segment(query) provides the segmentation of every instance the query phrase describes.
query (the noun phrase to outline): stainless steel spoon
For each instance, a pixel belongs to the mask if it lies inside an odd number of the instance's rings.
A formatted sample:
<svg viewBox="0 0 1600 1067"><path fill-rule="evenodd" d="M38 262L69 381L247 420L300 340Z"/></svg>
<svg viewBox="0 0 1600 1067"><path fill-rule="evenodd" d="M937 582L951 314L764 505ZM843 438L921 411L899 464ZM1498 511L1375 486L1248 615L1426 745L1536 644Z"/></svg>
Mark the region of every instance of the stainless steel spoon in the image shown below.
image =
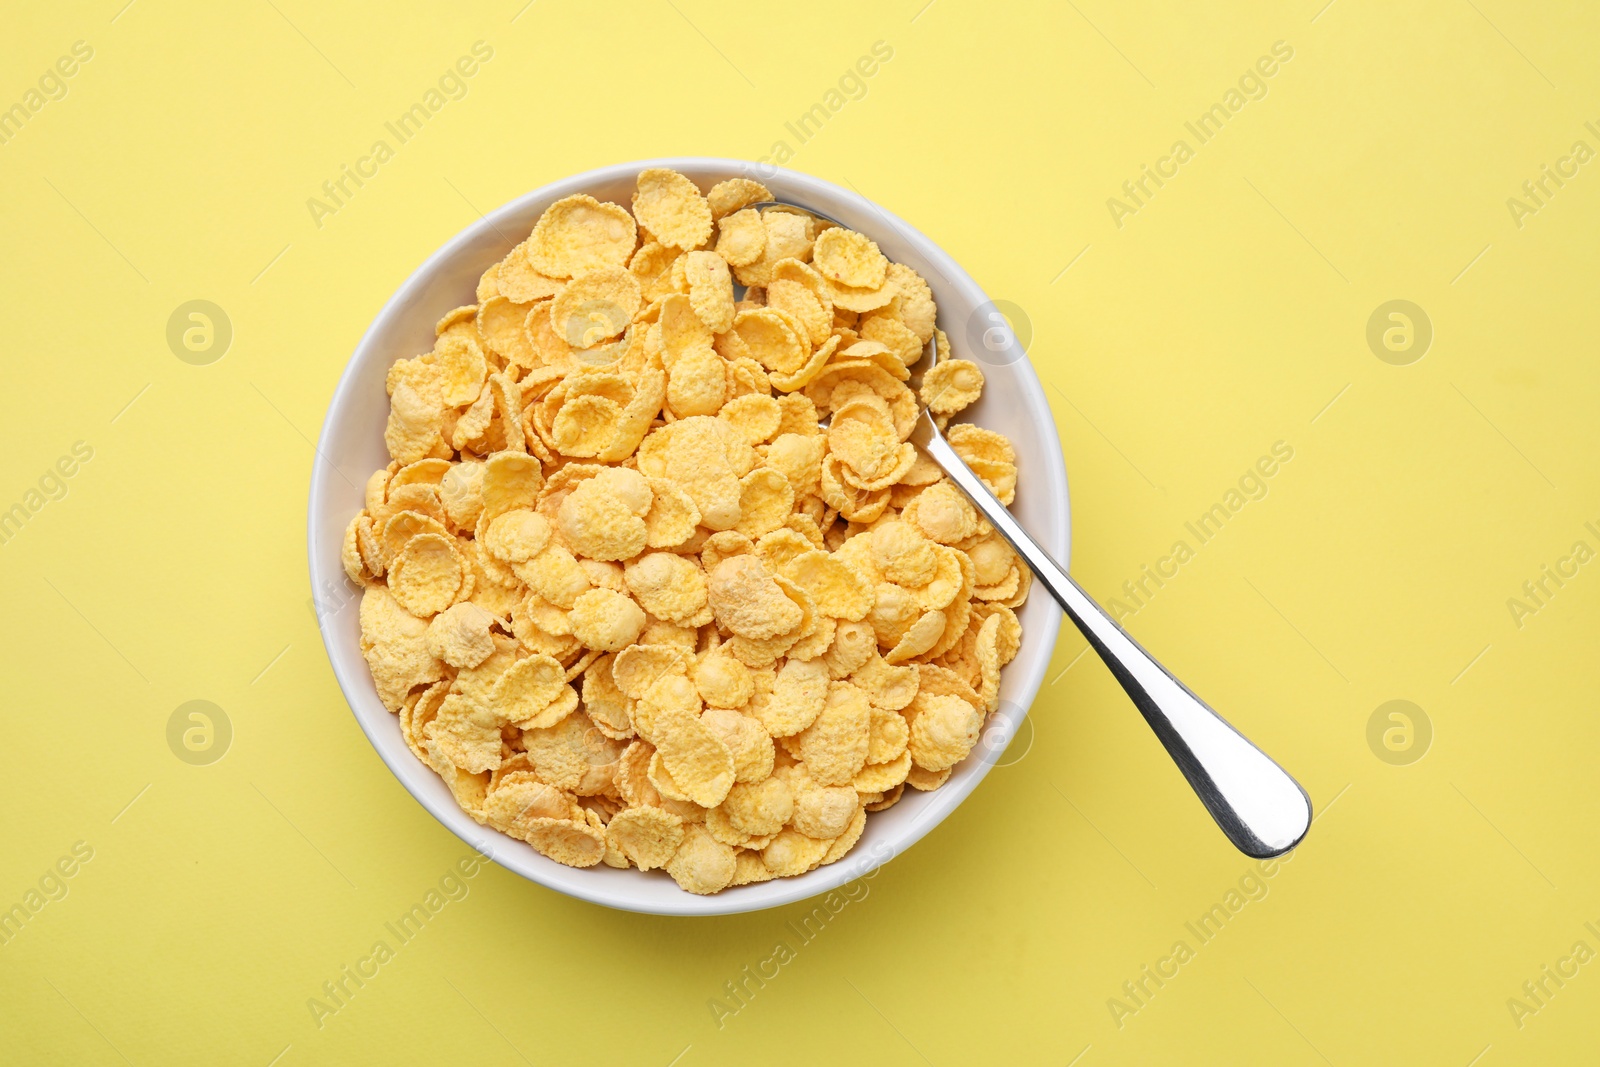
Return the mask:
<svg viewBox="0 0 1600 1067"><path fill-rule="evenodd" d="M1226 836L1245 854L1258 858L1277 856L1293 848L1308 831L1312 815L1310 800L1298 782L1179 681L1117 624L1024 529L947 442L925 409L910 438L942 469L1025 560L1041 583L1096 650L1158 737Z"/></svg>
<svg viewBox="0 0 1600 1067"><path fill-rule="evenodd" d="M970 499L972 503L1024 559L1038 579L1103 660L1157 736L1225 835L1240 850L1251 857L1268 858L1290 851L1307 833L1313 815L1309 798L1298 782L1170 673L1116 623L1024 529L947 442L927 409L923 408L910 437ZM803 206L782 202L768 202L751 206L799 210L842 226L839 222Z"/></svg>

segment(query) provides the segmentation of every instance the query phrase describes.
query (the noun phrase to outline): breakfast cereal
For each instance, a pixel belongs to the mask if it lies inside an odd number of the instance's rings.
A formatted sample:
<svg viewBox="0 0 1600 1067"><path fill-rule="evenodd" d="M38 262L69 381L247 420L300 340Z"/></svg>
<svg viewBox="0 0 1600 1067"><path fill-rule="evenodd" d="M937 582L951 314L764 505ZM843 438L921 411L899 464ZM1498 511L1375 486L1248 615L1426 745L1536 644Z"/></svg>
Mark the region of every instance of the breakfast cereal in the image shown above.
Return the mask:
<svg viewBox="0 0 1600 1067"><path fill-rule="evenodd" d="M577 194L550 205L525 240L482 272L475 301L440 318L431 350L396 362L387 374L389 467L374 473L343 541L344 570L362 587L361 643L379 699L398 716L407 746L439 774L467 814L566 865L662 869L686 891L702 894L804 873L847 855L868 821L912 789L937 789L972 751L997 704L1002 669L1020 649L1019 609L1032 583L1028 567L908 437L922 406L946 424L982 395L982 368L951 356L927 282L864 235L780 206L760 182L732 177L705 193L682 173L646 169L628 208ZM1004 503L1017 493L1016 450L996 431L955 423L948 441ZM937 358L917 383L911 372L931 342Z"/></svg>

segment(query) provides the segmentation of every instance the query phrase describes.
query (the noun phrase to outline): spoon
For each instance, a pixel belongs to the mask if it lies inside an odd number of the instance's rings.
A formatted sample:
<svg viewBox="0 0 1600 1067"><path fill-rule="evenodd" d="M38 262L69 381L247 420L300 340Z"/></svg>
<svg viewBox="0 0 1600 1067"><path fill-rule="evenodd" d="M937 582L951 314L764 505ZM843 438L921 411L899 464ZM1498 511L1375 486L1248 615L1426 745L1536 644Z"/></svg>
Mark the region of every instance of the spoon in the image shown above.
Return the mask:
<svg viewBox="0 0 1600 1067"><path fill-rule="evenodd" d="M1093 647L1146 720L1224 834L1243 854L1262 859L1281 855L1296 846L1309 829L1312 813L1309 797L1296 780L1176 678L1128 634L1018 522L947 442L928 409L923 408L909 438L949 477L1024 560L1038 580ZM840 226L837 220L796 204L773 201L750 206L803 212ZM937 351L920 359L917 367L935 360Z"/></svg>

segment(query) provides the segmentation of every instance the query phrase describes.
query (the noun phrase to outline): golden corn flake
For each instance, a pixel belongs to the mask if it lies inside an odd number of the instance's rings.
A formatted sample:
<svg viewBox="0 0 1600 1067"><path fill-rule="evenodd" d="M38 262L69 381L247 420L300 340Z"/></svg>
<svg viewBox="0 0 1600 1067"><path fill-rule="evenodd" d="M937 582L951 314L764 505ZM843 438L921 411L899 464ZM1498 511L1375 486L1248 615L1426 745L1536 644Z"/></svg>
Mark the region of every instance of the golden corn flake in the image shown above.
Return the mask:
<svg viewBox="0 0 1600 1067"><path fill-rule="evenodd" d="M453 539L439 534L427 533L411 538L389 566L387 578L389 589L397 602L409 612L419 618L429 617L445 609L471 589L465 587L472 580L463 558Z"/></svg>
<svg viewBox="0 0 1600 1067"><path fill-rule="evenodd" d="M567 197L551 205L538 220L526 244L527 259L535 270L551 278L568 279L594 268L625 266L635 250L637 228L633 217L617 204L601 203L585 193Z"/></svg>
<svg viewBox="0 0 1600 1067"><path fill-rule="evenodd" d="M628 647L639 637L647 620L644 611L627 596L609 589L596 588L579 595L574 601L570 618L573 635L586 647L614 653Z"/></svg>
<svg viewBox="0 0 1600 1067"><path fill-rule="evenodd" d="M507 721L519 723L532 722L557 705L566 687L563 668L558 661L547 655L535 654L515 662L495 682L490 692L490 704L502 713ZM553 726L554 721L536 723L537 726Z"/></svg>
<svg viewBox="0 0 1600 1067"><path fill-rule="evenodd" d="M552 727L523 728L521 739L527 756L540 780L575 796L592 796L604 791L613 781L624 746L595 729L592 722L584 712L578 711L565 716Z"/></svg>
<svg viewBox="0 0 1600 1067"><path fill-rule="evenodd" d="M689 299L696 314L713 333L723 333L731 327L735 315L731 272L727 262L714 251L690 251L685 258L684 273L689 289Z"/></svg>
<svg viewBox="0 0 1600 1067"><path fill-rule="evenodd" d="M831 787L809 781L796 791L795 807L791 822L796 830L808 836L826 841L836 837L847 829L860 803L859 796L853 786Z"/></svg>
<svg viewBox="0 0 1600 1067"><path fill-rule="evenodd" d="M823 551L813 549L792 559L784 566L783 573L808 593L824 613L838 619L854 621L865 617L873 603L874 594L871 584L859 571Z"/></svg>
<svg viewBox="0 0 1600 1067"><path fill-rule="evenodd" d="M621 335L641 306L641 292L638 280L623 267L597 267L572 278L551 302L549 310L552 330L573 349L585 349Z"/></svg>
<svg viewBox="0 0 1600 1067"><path fill-rule="evenodd" d="M927 282L913 269L902 264L889 263L885 281L894 288L896 298L893 304L897 318L917 336L920 345L926 345L935 335L944 333L935 329L936 305ZM948 358L948 340L941 342L939 359Z"/></svg>
<svg viewBox="0 0 1600 1067"><path fill-rule="evenodd" d="M933 367L925 374L920 391L921 400L936 414L951 415L975 403L981 394L984 380L981 370L976 363L966 360L946 360Z"/></svg>
<svg viewBox="0 0 1600 1067"><path fill-rule="evenodd" d="M975 706L957 695L919 694L912 704L914 716L911 722L908 749L916 766L929 771L943 771L963 759L977 742L981 731L983 718Z"/></svg>
<svg viewBox="0 0 1600 1067"><path fill-rule="evenodd" d="M535 505L538 492L543 483L541 464L536 458L522 452L495 452L486 460L482 477L482 512L492 517L514 508L530 508Z"/></svg>
<svg viewBox="0 0 1600 1067"><path fill-rule="evenodd" d="M766 288L766 306L785 313L805 327L811 344L819 347L827 341L833 328L831 300L826 306L813 289L791 278L775 276ZM784 260L777 267L782 268L791 264L801 269L809 269L792 260Z"/></svg>
<svg viewBox="0 0 1600 1067"><path fill-rule="evenodd" d="M896 283L886 276L882 283L876 287L854 287L841 284L830 280L829 291L832 302L837 309L858 313L866 313L889 305L897 293Z"/></svg>
<svg viewBox="0 0 1600 1067"><path fill-rule="evenodd" d="M688 350L674 361L668 372L667 403L673 414L679 418L714 415L719 412L727 397L726 380L726 364L710 346Z"/></svg>
<svg viewBox="0 0 1600 1067"><path fill-rule="evenodd" d="M755 180L744 178L733 178L717 183L706 196L713 218L719 220L752 204L770 201L773 197L767 187Z"/></svg>
<svg viewBox="0 0 1600 1067"><path fill-rule="evenodd" d="M805 366L809 353L809 340L801 335L794 320L773 308L758 308L739 312L735 317L733 329L751 356L768 371L784 374L792 374Z"/></svg>
<svg viewBox="0 0 1600 1067"><path fill-rule="evenodd" d="M882 799L864 804L864 809L868 812L876 812L886 810L894 806L902 797L904 793L905 783L902 783L881 794ZM912 766L909 771L918 771L919 769Z"/></svg>
<svg viewBox="0 0 1600 1067"><path fill-rule="evenodd" d="M696 312L690 299L686 294L674 293L659 301L658 314L659 342L663 365L669 370L679 357L691 351L713 347L714 335L710 328Z"/></svg>
<svg viewBox="0 0 1600 1067"><path fill-rule="evenodd" d="M791 819L794 809L794 796L789 782L783 778L769 776L759 781L735 784L722 804L721 809L735 828L745 833L758 836L778 833Z"/></svg>
<svg viewBox="0 0 1600 1067"><path fill-rule="evenodd" d="M775 435L782 420L783 410L778 400L772 397L758 393L748 393L729 400L718 413L719 417L734 427L745 441L752 445L759 445Z"/></svg>
<svg viewBox="0 0 1600 1067"><path fill-rule="evenodd" d="M527 508L515 508L495 516L488 524L482 540L483 545L494 558L509 564L526 562L542 551L549 542L552 531L549 521L543 516Z"/></svg>
<svg viewBox="0 0 1600 1067"><path fill-rule="evenodd" d="M449 694L441 704L435 717L423 730L424 739L435 744L443 755L455 766L470 773L475 773L496 768L501 761L501 728L506 720L489 707L460 694Z"/></svg>
<svg viewBox="0 0 1600 1067"><path fill-rule="evenodd" d="M679 707L662 708L658 721L657 749L667 770L688 799L705 807L714 807L722 802L735 780L735 762L730 748L695 715Z"/></svg>
<svg viewBox="0 0 1600 1067"><path fill-rule="evenodd" d="M405 546L415 537L424 533L436 534L449 542L450 534L439 520L428 514L408 508L392 512L380 528L375 530L368 550L377 552L376 571L381 572L389 567ZM401 505L399 492L391 495L390 508ZM426 502L412 500L405 502L421 507L428 506ZM362 543L362 534L358 530L358 550Z"/></svg>
<svg viewBox="0 0 1600 1067"><path fill-rule="evenodd" d="M1003 435L968 424L951 426L946 436L951 446L983 480L1002 503L1009 505L1014 497L1016 487L1017 471L1015 452L1010 443Z"/></svg>
<svg viewBox="0 0 1600 1067"><path fill-rule="evenodd" d="M760 852L745 848L737 849L735 875L729 885L734 887L772 880L774 876L765 866Z"/></svg>
<svg viewBox="0 0 1600 1067"><path fill-rule="evenodd" d="M677 548L692 536L700 520L700 513L692 497L674 482L661 478L651 478L647 480L652 492L651 506L644 516L647 534L647 545L651 548Z"/></svg>
<svg viewBox="0 0 1600 1067"><path fill-rule="evenodd" d="M865 764L869 744L871 708L866 693L848 682L834 682L830 686L823 709L815 721L800 734L801 755L813 779L825 785L844 785L849 783Z"/></svg>
<svg viewBox="0 0 1600 1067"><path fill-rule="evenodd" d="M754 262L737 267L736 276L740 283L749 286L764 286L771 281L776 264L785 259L796 259L803 262L810 258L814 234L809 217L779 209L765 209L760 216L765 231L761 255Z"/></svg>
<svg viewBox="0 0 1600 1067"><path fill-rule="evenodd" d="M864 235L838 226L822 232L816 239L813 257L818 272L830 281L842 286L857 288L876 289L884 282L889 261L880 252L877 243Z"/></svg>
<svg viewBox="0 0 1600 1067"><path fill-rule="evenodd" d="M501 264L497 263L487 268L480 277L475 292L476 299L481 304L499 295L498 276ZM512 251L520 256L523 252L520 245Z"/></svg>
<svg viewBox="0 0 1600 1067"><path fill-rule="evenodd" d="M675 171L665 168L649 168L640 173L633 201L634 216L660 243L685 250L696 248L707 241L711 235L712 210L706 198L690 179Z"/></svg>
<svg viewBox="0 0 1600 1067"><path fill-rule="evenodd" d="M922 357L924 344L912 331L896 318L885 311L866 316L860 323L859 330L862 341L875 343L883 346L884 350L903 366L913 365ZM884 368L899 378L900 368L889 362L883 360ZM851 346L851 351L855 351L856 346Z"/></svg>
<svg viewBox="0 0 1600 1067"><path fill-rule="evenodd" d="M446 447L440 431L443 425L442 391L437 368L430 368L434 374L411 381L400 381L390 396L391 407L383 438L391 456L400 463L409 463L428 457Z"/></svg>
<svg viewBox="0 0 1600 1067"><path fill-rule="evenodd" d="M929 539L944 545L953 545L971 538L978 532L979 518L971 503L953 484L942 482L931 486L918 495L902 512L902 519L919 529Z"/></svg>
<svg viewBox="0 0 1600 1067"><path fill-rule="evenodd" d="M802 612L798 605L788 598L759 558L753 555L743 554L722 560L708 578L708 600L716 621L735 635L758 639L772 637L789 631L801 622Z"/></svg>
<svg viewBox="0 0 1600 1067"><path fill-rule="evenodd" d="M777 835L762 851L762 862L774 877L790 877L802 874L819 864L829 845L828 841L817 840L794 830L785 830Z"/></svg>
<svg viewBox="0 0 1600 1067"><path fill-rule="evenodd" d="M768 778L774 769L775 750L771 737L757 720L738 711L713 707L705 710L701 716L701 723L727 746L734 759L735 782L759 782Z"/></svg>
<svg viewBox="0 0 1600 1067"><path fill-rule="evenodd" d="M640 737L653 744L663 738L678 721L672 713L676 711L688 713L691 718L698 714L693 692L686 678L679 675L668 675L651 685L633 706L631 716L634 728ZM673 781L658 750L652 758L649 768L649 780L663 795L673 799L688 800L688 795Z"/></svg>
<svg viewBox="0 0 1600 1067"><path fill-rule="evenodd" d="M518 564L512 569L516 579L527 585L531 593L563 610L570 610L577 596L591 588L592 584L569 549L559 543L552 543L525 564Z"/></svg>
<svg viewBox="0 0 1600 1067"><path fill-rule="evenodd" d="M528 243L524 242L511 250L498 266L495 277L494 295L503 297L518 304L527 304L552 297L561 288L561 279L543 274L535 268L529 258Z"/></svg>
<svg viewBox="0 0 1600 1067"><path fill-rule="evenodd" d="M364 592L360 609L361 648L374 679L379 697L392 712L401 707L408 692L415 686L432 684L444 675L444 664L431 653L427 644L428 623L413 615L400 605L386 587L377 584Z"/></svg>
<svg viewBox="0 0 1600 1067"><path fill-rule="evenodd" d="M452 334L440 338L434 349L435 365L440 370L442 402L447 406L460 406L469 404L478 397L488 372L488 366L480 345L471 337Z"/></svg>
<svg viewBox="0 0 1600 1067"><path fill-rule="evenodd" d="M617 685L612 672L613 656L603 655L592 661L583 672L581 687L582 704L597 728L609 737L620 740L631 737L634 733L628 711L629 699Z"/></svg>
<svg viewBox="0 0 1600 1067"><path fill-rule="evenodd" d="M904 783L913 765L909 752L903 751L891 760L880 763L869 763L857 774L852 784L853 789L859 794L871 793L880 795Z"/></svg>
<svg viewBox="0 0 1600 1067"><path fill-rule="evenodd" d="M524 839L543 855L566 865L576 867L594 866L604 857L606 843L605 834L585 821L536 818L528 820Z"/></svg>
<svg viewBox="0 0 1600 1067"><path fill-rule="evenodd" d="M646 547L648 530L644 517L649 511L654 498L647 480L636 471L625 468L605 468L592 478L583 482L567 495L558 508L556 525L567 544L574 552L595 560L624 560L632 558Z"/></svg>
<svg viewBox="0 0 1600 1067"><path fill-rule="evenodd" d="M686 176L661 168L641 173L631 209L578 194L550 205L525 241L482 272L474 299L438 319L432 351L395 360L386 376L388 466L369 478L340 550L346 575L363 586L360 644L380 700L398 716L403 739L473 818L569 866L662 869L688 892L705 893L803 873L846 856L862 837L869 813L943 784L974 747L1022 638L1017 615L1033 579L1024 562L909 437L924 405L943 423L982 396L982 369L952 355L929 284L910 266L889 262L871 238L777 205L760 182L729 178L704 195ZM1002 434L965 424L947 427L949 443L1004 502L1017 491L1016 452ZM911 368L934 340L935 366L913 384Z"/></svg>
<svg viewBox="0 0 1600 1067"><path fill-rule="evenodd" d="M850 822L841 833L832 839L827 851L821 860L819 865L826 865L836 862L854 848L864 832L866 824L866 809L864 805L858 805Z"/></svg>
<svg viewBox="0 0 1600 1067"><path fill-rule="evenodd" d="M752 471L741 480L740 505L741 517L736 529L750 537L757 537L782 527L793 509L794 494L786 475L773 467L763 467Z"/></svg>
<svg viewBox="0 0 1600 1067"><path fill-rule="evenodd" d="M672 292L672 276L674 265L682 254L676 249L667 247L655 241L649 241L641 246L628 261L628 269L640 284L643 301L648 305L653 305Z"/></svg>
<svg viewBox="0 0 1600 1067"><path fill-rule="evenodd" d="M735 851L733 847L717 842L702 825L685 826L685 834L680 846L665 866L668 872L681 888L689 892L703 895L719 892L732 882L736 868Z"/></svg>
<svg viewBox="0 0 1600 1067"><path fill-rule="evenodd" d="M718 221L719 236L715 249L731 267L740 268L748 266L760 260L765 249L767 230L760 214L751 208L734 212Z"/></svg>
<svg viewBox="0 0 1600 1067"><path fill-rule="evenodd" d="M698 619L708 607L707 583L705 573L689 559L678 554L657 551L644 554L626 564L625 577L627 587L643 609L652 615L670 622L693 622L697 625L704 624Z"/></svg>
<svg viewBox="0 0 1600 1067"><path fill-rule="evenodd" d="M869 699L875 709L898 711L908 706L920 690L921 675L916 667L908 665L890 665L873 647L865 662L849 675L849 680L868 693Z"/></svg>
<svg viewBox="0 0 1600 1067"><path fill-rule="evenodd" d="M867 764L882 764L896 759L907 750L909 738L909 728L904 717L895 712L874 706L871 710Z"/></svg>
<svg viewBox="0 0 1600 1067"><path fill-rule="evenodd" d="M463 601L434 616L428 625L427 648L432 655L456 668L475 667L494 651L491 629L498 619L476 604Z"/></svg>
<svg viewBox="0 0 1600 1067"><path fill-rule="evenodd" d="M631 863L644 871L665 866L675 855L685 836L684 824L680 818L660 808L651 806L632 806L616 814L606 826L607 843L624 854Z"/></svg>
<svg viewBox="0 0 1600 1067"><path fill-rule="evenodd" d="M715 708L742 708L754 697L756 689L755 674L720 646L702 655L693 670L695 688L708 706Z"/></svg>
<svg viewBox="0 0 1600 1067"><path fill-rule="evenodd" d="M721 561L735 555L750 554L756 551L754 541L745 535L734 530L718 531L703 540L700 556L701 566L708 574L718 566Z"/></svg>
<svg viewBox="0 0 1600 1067"><path fill-rule="evenodd" d="M525 756L504 761L492 774L482 810L489 824L516 837L525 837L528 821L535 818L566 819L573 815L573 802L565 793L539 780Z"/></svg>
<svg viewBox="0 0 1600 1067"><path fill-rule="evenodd" d="M660 469L646 471L676 481L689 495L700 512L702 525L713 531L730 530L739 519L739 478L753 466L753 453L729 423L715 418L701 416L688 418L656 431L651 436L659 436L664 446L658 450ZM640 468L646 470L645 449L641 449Z"/></svg>
<svg viewBox="0 0 1600 1067"><path fill-rule="evenodd" d="M797 734L811 726L822 712L828 697L830 680L828 668L821 660L805 661L791 658L778 670L770 691L751 704L751 711L773 737L784 737Z"/></svg>
<svg viewBox="0 0 1600 1067"><path fill-rule="evenodd" d="M533 368L537 361L531 338L526 330L526 322L532 307L532 303L517 303L504 296L496 296L484 303L479 310L477 320L478 331L483 344L492 354L520 367Z"/></svg>
<svg viewBox="0 0 1600 1067"><path fill-rule="evenodd" d="M823 657L829 676L836 680L849 676L870 660L877 651L878 643L874 629L869 623L861 621L845 621L838 626L833 640ZM867 594L867 602L870 606L875 595L869 586Z"/></svg>
<svg viewBox="0 0 1600 1067"><path fill-rule="evenodd" d="M756 553L774 574L781 574L784 566L800 555L813 550L812 542L805 536L791 527L787 524L761 536L756 543Z"/></svg>

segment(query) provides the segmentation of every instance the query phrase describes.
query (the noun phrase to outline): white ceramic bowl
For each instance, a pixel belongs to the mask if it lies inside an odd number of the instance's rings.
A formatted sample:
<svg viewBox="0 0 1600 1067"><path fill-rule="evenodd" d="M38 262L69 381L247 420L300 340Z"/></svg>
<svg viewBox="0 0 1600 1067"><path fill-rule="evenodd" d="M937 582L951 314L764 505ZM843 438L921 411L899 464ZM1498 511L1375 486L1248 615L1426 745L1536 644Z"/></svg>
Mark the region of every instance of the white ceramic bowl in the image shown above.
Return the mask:
<svg viewBox="0 0 1600 1067"><path fill-rule="evenodd" d="M672 167L706 188L729 176L755 177L780 198L808 206L874 238L889 259L909 265L929 282L956 355L974 358L967 325L989 298L941 248L898 218L852 192L805 174L736 160L686 157L624 163L577 175L526 194L465 228L412 273L376 317L353 354L328 407L310 488L308 523L309 567L321 631L335 675L359 724L385 763L417 800L451 831L512 871L559 892L615 908L668 915L728 914L763 909L819 895L861 876L910 847L957 807L1001 756L1039 689L1061 623L1057 606L1038 587L1020 615L1024 633L1020 652L1003 672L1000 708L989 721L982 741L942 788L926 793L908 789L896 807L869 816L863 838L847 858L804 875L734 888L709 897L684 893L664 872L563 867L522 842L475 822L459 808L445 784L407 749L395 717L380 703L359 647L359 590L343 575L340 554L344 530L363 503L363 486L371 472L389 462L382 435L389 407L383 381L389 364L432 347L436 319L454 307L473 302L477 277L525 236L549 203L580 192L628 206L639 170L653 166ZM1014 514L1063 563L1070 552L1068 487L1062 451L1043 389L1026 358L1003 364L990 360L983 399L961 418L1006 433L1015 444L1020 471Z"/></svg>

